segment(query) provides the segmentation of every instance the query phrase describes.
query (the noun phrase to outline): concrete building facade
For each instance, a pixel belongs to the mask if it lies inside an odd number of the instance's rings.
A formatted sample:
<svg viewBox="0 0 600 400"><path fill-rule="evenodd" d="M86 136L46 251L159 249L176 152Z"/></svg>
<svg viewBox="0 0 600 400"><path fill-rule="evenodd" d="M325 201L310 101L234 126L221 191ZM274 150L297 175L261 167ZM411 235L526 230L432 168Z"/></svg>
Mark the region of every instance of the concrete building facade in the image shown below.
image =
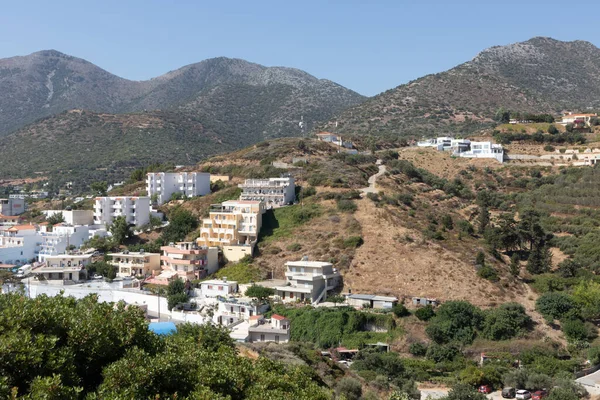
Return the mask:
<svg viewBox="0 0 600 400"><path fill-rule="evenodd" d="M148 196L152 197L156 196L156 200L159 205L169 201L173 194L179 193L187 197L203 196L210 193L210 174L198 172L175 172L169 173L165 172L147 173L147 190Z"/></svg>
<svg viewBox="0 0 600 400"><path fill-rule="evenodd" d="M293 177L283 177L279 178L259 179L247 179L244 183L237 186L242 189L240 200L258 201L262 201L266 209L275 208L294 203L295 197L295 185Z"/></svg>
<svg viewBox="0 0 600 400"><path fill-rule="evenodd" d="M148 277L159 271L160 271L160 254L158 253L134 252L124 251L117 253L110 253L106 255L111 258L108 262L117 268L117 276L122 277L139 276Z"/></svg>
<svg viewBox="0 0 600 400"><path fill-rule="evenodd" d="M25 201L24 199L16 198L9 198L7 199L0 199L0 214L7 216L14 216L19 215L25 212L26 208Z"/></svg>
<svg viewBox="0 0 600 400"><path fill-rule="evenodd" d="M111 225L114 219L120 216L124 216L129 224L139 227L149 223L150 211L150 197L129 197L96 197L94 208L94 224L101 225Z"/></svg>
<svg viewBox="0 0 600 400"><path fill-rule="evenodd" d="M285 264L287 269L285 273L287 284L284 286L279 286L275 287L276 295L280 297L283 302L308 301L314 305L326 299L328 291L332 290L339 285L340 275L330 262L310 261L306 258L300 261L290 261Z"/></svg>
<svg viewBox="0 0 600 400"><path fill-rule="evenodd" d="M162 262L162 271L175 271L180 278L184 280L202 279L218 270L218 248L214 247L200 247L194 242L179 242L171 245L160 247L163 254L160 258Z"/></svg>

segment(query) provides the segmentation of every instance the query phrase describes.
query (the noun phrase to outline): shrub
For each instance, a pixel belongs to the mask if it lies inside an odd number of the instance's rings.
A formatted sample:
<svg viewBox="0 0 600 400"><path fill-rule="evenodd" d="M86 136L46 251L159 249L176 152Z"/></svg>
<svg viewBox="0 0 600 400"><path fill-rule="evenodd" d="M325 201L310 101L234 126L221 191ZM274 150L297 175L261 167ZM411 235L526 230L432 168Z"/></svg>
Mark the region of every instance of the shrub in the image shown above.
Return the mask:
<svg viewBox="0 0 600 400"><path fill-rule="evenodd" d="M531 326L532 320L526 313L525 308L521 305L517 303L506 303L495 309L487 310L481 334L484 338L492 340L507 340L520 335Z"/></svg>
<svg viewBox="0 0 600 400"><path fill-rule="evenodd" d="M420 320L424 321L428 321L435 316L435 313L432 306L431 305L427 305L427 306L420 308L415 311L415 316Z"/></svg>
<svg viewBox="0 0 600 400"><path fill-rule="evenodd" d="M290 243L286 248L286 250L294 252L298 251L302 249L302 246L298 243Z"/></svg>
<svg viewBox="0 0 600 400"><path fill-rule="evenodd" d="M398 303L399 304L394 305L392 309L392 312L398 317L404 317L410 315L410 313L406 307L402 304Z"/></svg>
<svg viewBox="0 0 600 400"><path fill-rule="evenodd" d="M410 345L409 350L410 354L419 357L425 356L427 352L427 346L424 344L420 342L415 342Z"/></svg>
<svg viewBox="0 0 600 400"><path fill-rule="evenodd" d="M426 329L428 336L434 341L441 344L455 341L464 344L469 344L474 340L476 331L481 326L483 319L483 314L480 309L465 301L450 301L443 304L439 307L435 316L431 319L429 324Z"/></svg>
<svg viewBox="0 0 600 400"><path fill-rule="evenodd" d="M459 349L455 346L451 345L442 345L434 343L428 347L426 354L427 359L431 360L437 363L453 361L457 356L461 354Z"/></svg>
<svg viewBox="0 0 600 400"><path fill-rule="evenodd" d="M341 199L337 201L337 209L342 212L353 213L357 210L357 205L353 202L355 201L345 199Z"/></svg>
<svg viewBox="0 0 600 400"><path fill-rule="evenodd" d="M492 282L497 282L499 279L498 273L495 268L491 266L486 264L479 268L477 272L478 276L484 279L486 279Z"/></svg>
<svg viewBox="0 0 600 400"><path fill-rule="evenodd" d="M567 294L558 292L548 292L539 297L536 302L536 308L548 322L550 322L556 319L560 319L573 312L576 311L576 306L575 302L571 296Z"/></svg>
<svg viewBox="0 0 600 400"><path fill-rule="evenodd" d="M362 384L356 379L349 377L345 377L338 382L336 390L339 396L343 396L348 400L359 400L362 395Z"/></svg>
<svg viewBox="0 0 600 400"><path fill-rule="evenodd" d="M357 248L361 246L364 242L361 236L350 236L343 241L343 244L344 248Z"/></svg>
<svg viewBox="0 0 600 400"><path fill-rule="evenodd" d="M592 324L591 326L578 319L567 319L562 321L561 322L561 326L564 333L567 338L570 342L587 341L596 337L597 336L595 327Z"/></svg>
<svg viewBox="0 0 600 400"><path fill-rule="evenodd" d="M465 233L469 235L473 235L475 231L474 232L474 228L472 224L465 220L460 220L457 224L459 231Z"/></svg>
<svg viewBox="0 0 600 400"><path fill-rule="evenodd" d="M553 125L549 125L548 129L548 133L553 135L559 133L558 129Z"/></svg>
<svg viewBox="0 0 600 400"><path fill-rule="evenodd" d="M545 150L543 151L549 152L553 152L555 151L555 147L551 145L545 145L543 149Z"/></svg>

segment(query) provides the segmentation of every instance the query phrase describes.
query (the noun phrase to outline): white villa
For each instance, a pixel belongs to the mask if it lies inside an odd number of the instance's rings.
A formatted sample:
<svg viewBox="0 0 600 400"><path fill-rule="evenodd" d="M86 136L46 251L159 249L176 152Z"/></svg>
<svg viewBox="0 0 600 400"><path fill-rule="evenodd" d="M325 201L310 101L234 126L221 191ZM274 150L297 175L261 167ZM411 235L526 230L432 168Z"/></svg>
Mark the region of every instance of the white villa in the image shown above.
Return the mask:
<svg viewBox="0 0 600 400"><path fill-rule="evenodd" d="M303 257L302 261L290 261L286 263L287 270L285 273L287 284L284 286L278 286L274 288L278 297L284 302L303 301L309 301L314 305L326 299L328 291L332 290L339 284L340 276L339 272L335 269L331 263L316 261L308 261L308 257Z"/></svg>
<svg viewBox="0 0 600 400"><path fill-rule="evenodd" d="M150 197L96 197L94 208L94 224L103 225L110 225L116 217L125 216L127 222L137 227L145 225L149 223L150 211Z"/></svg>
<svg viewBox="0 0 600 400"><path fill-rule="evenodd" d="M39 250L37 251L38 261L43 263L48 256L54 256L65 253L68 247L72 245L78 248L87 240L88 240L90 235L89 226L73 226L63 223L52 226L52 232L47 232L43 226L38 235Z"/></svg>
<svg viewBox="0 0 600 400"><path fill-rule="evenodd" d="M162 204L169 201L171 197L174 193L180 193L187 197L202 196L210 193L210 174L198 172L174 172L170 173L160 172L147 174L147 192L148 196L152 197L156 195L158 204Z"/></svg>
<svg viewBox="0 0 600 400"><path fill-rule="evenodd" d="M293 177L283 177L281 178L257 179L248 179L242 184L237 185L242 189L240 200L262 201L266 208L274 208L279 207L293 203L295 199L295 185Z"/></svg>
<svg viewBox="0 0 600 400"><path fill-rule="evenodd" d="M35 258L35 254L39 238L37 234L36 227L32 225L16 225L0 231L0 264L25 264Z"/></svg>
<svg viewBox="0 0 600 400"><path fill-rule="evenodd" d="M249 321L251 317L259 315L266 311L268 309L268 305L264 304L259 304L250 298L218 297L216 303L217 309L213 317L213 321L217 324L227 326L242 321Z"/></svg>
<svg viewBox="0 0 600 400"><path fill-rule="evenodd" d="M222 279L208 280L201 282L201 292L204 297L219 297L217 296L228 297L237 292L238 288L238 283L235 281L228 281L226 277Z"/></svg>
<svg viewBox="0 0 600 400"><path fill-rule="evenodd" d="M501 145L490 142L476 142L465 139L456 139L449 137L439 137L418 142L416 146L423 147L431 147L435 148L439 151L451 151L454 156L469 158L492 158L497 160L498 162L503 163L504 159L504 151Z"/></svg>
<svg viewBox="0 0 600 400"><path fill-rule="evenodd" d="M269 320L265 319L262 315L251 318L248 330L248 342L264 342L287 343L290 339L290 320L278 314L273 314Z"/></svg>

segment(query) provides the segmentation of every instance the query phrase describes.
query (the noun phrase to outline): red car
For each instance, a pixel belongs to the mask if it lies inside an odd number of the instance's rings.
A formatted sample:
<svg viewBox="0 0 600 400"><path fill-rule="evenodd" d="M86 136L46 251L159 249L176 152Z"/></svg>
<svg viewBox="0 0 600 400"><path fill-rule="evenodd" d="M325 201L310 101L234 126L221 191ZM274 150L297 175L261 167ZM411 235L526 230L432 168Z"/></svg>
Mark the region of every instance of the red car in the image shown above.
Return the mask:
<svg viewBox="0 0 600 400"><path fill-rule="evenodd" d="M541 400L547 397L548 396L548 392L545 390L541 390L534 392L532 395L532 400Z"/></svg>
<svg viewBox="0 0 600 400"><path fill-rule="evenodd" d="M492 388L488 385L481 385L478 390L479 393L488 394L492 393Z"/></svg>

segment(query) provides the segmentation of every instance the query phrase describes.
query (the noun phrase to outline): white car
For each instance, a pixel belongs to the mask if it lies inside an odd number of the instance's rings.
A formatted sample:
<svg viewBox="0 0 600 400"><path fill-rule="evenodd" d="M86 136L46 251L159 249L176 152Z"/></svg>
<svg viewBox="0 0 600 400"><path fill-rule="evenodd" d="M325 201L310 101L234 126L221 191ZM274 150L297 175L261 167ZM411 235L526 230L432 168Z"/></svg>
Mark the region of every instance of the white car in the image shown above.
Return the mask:
<svg viewBox="0 0 600 400"><path fill-rule="evenodd" d="M93 279L102 279L103 277L102 275L98 274L94 274L93 277Z"/></svg>
<svg viewBox="0 0 600 400"><path fill-rule="evenodd" d="M524 400L531 399L532 396L530 392L526 390L517 390L515 399L516 398L518 400Z"/></svg>

